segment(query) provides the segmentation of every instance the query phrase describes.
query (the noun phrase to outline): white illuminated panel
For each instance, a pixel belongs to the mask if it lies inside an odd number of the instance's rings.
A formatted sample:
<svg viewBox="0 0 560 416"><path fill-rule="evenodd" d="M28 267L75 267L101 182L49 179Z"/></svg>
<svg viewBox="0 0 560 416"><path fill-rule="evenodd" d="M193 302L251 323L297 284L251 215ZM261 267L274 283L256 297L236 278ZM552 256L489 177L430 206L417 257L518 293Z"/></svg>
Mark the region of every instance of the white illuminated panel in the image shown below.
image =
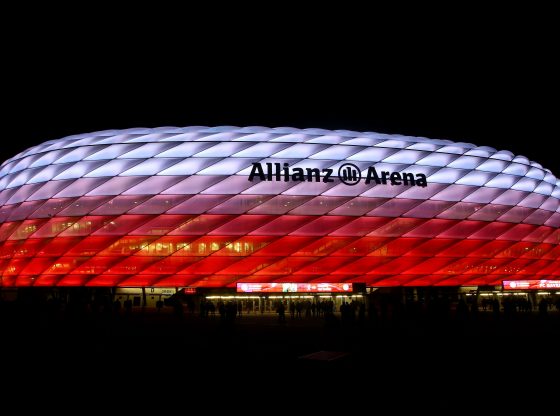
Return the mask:
<svg viewBox="0 0 560 416"><path fill-rule="evenodd" d="M173 147L173 143L149 143L141 146L133 150L123 154L118 158L131 158L135 159L142 158L149 158L170 148Z"/></svg>
<svg viewBox="0 0 560 416"><path fill-rule="evenodd" d="M237 173L241 170L251 166L251 163L256 161L255 159L241 158L229 158L220 161L198 172L198 174L203 175L232 175Z"/></svg>
<svg viewBox="0 0 560 416"><path fill-rule="evenodd" d="M209 143L201 142L187 142L175 146L167 150L162 152L155 155L155 157L188 157L205 149L211 145Z"/></svg>
<svg viewBox="0 0 560 416"><path fill-rule="evenodd" d="M193 155L193 157L226 157L243 150L250 146L250 143L244 142L227 142L223 143L220 143L206 149Z"/></svg>
<svg viewBox="0 0 560 416"><path fill-rule="evenodd" d="M544 181L553 185L555 185L557 184L557 180L555 176L549 171L545 174Z"/></svg>
<svg viewBox="0 0 560 416"><path fill-rule="evenodd" d="M489 157L491 158L503 160L510 161L514 158L514 156L511 152L502 150L492 154L491 153Z"/></svg>
<svg viewBox="0 0 560 416"><path fill-rule="evenodd" d="M84 159L88 156L101 150L104 146L87 146L83 147L79 147L67 153L63 156L57 159L54 163L57 164L76 162Z"/></svg>
<svg viewBox="0 0 560 416"><path fill-rule="evenodd" d="M65 165L50 165L40 170L36 175L27 181L27 183L37 183L44 182L48 181L53 178L61 172L67 169L69 167Z"/></svg>
<svg viewBox="0 0 560 416"><path fill-rule="evenodd" d="M326 147L325 145L315 144L309 144L296 144L288 147L288 148L275 153L272 156L275 158L300 159L302 159L318 153ZM247 152L246 158L247 157L253 152ZM265 144L260 145L264 148Z"/></svg>
<svg viewBox="0 0 560 416"><path fill-rule="evenodd" d="M533 168L530 169L526 174L527 177L539 180L541 180L544 178L545 174L541 169L533 167Z"/></svg>
<svg viewBox="0 0 560 416"><path fill-rule="evenodd" d="M510 163L503 171L503 173L508 174L522 176L526 174L530 168L526 165L525 165L518 163Z"/></svg>
<svg viewBox="0 0 560 416"><path fill-rule="evenodd" d="M268 157L281 151L286 148L290 148L298 146L285 143L273 143L268 142L262 143L253 144L248 148L239 152L234 154L233 157Z"/></svg>
<svg viewBox="0 0 560 416"><path fill-rule="evenodd" d="M426 152L417 151L411 150L402 150L384 159L383 158L383 162L388 163L396 163L413 164L426 155Z"/></svg>
<svg viewBox="0 0 560 416"><path fill-rule="evenodd" d="M485 184L488 187L494 187L508 189L512 187L519 179L519 177L511 175L499 174L493 178Z"/></svg>
<svg viewBox="0 0 560 416"><path fill-rule="evenodd" d="M495 149L482 147L477 147L466 152L465 154L467 155L485 157L483 158L488 158L494 151L495 153Z"/></svg>
<svg viewBox="0 0 560 416"><path fill-rule="evenodd" d="M467 150L467 149L457 145L447 145L449 146L444 146L439 149L436 150L436 152L441 153L459 154L464 154Z"/></svg>
<svg viewBox="0 0 560 416"><path fill-rule="evenodd" d="M560 280L548 280L519 280L503 281L503 290L536 290L553 289L560 290Z"/></svg>
<svg viewBox="0 0 560 416"><path fill-rule="evenodd" d="M494 160L490 159L478 166L476 169L481 171L490 172L500 172L506 168L508 164L504 161L498 160Z"/></svg>
<svg viewBox="0 0 560 416"><path fill-rule="evenodd" d="M353 285L350 283L237 283L237 292L246 293L258 292L267 293L318 293L322 292L326 293L333 292L342 292L351 293L353 290Z"/></svg>
<svg viewBox="0 0 560 416"><path fill-rule="evenodd" d="M395 153L396 151L395 149L385 148L373 148L369 149L366 149L359 152L348 157L348 160L355 161L377 162L382 160Z"/></svg>
<svg viewBox="0 0 560 416"><path fill-rule="evenodd" d="M382 147L396 148L399 149L403 148L407 146L407 142L406 141L398 140L387 140L381 142L377 144L377 146Z"/></svg>
<svg viewBox="0 0 560 416"><path fill-rule="evenodd" d="M221 159L209 158L188 158L170 167L159 172L158 175L191 175L195 174L199 172L206 167L211 165L219 161Z"/></svg>
<svg viewBox="0 0 560 416"><path fill-rule="evenodd" d="M545 195L551 195L552 192L554 188L553 185L550 184L545 182L541 182L535 189L533 192L538 193Z"/></svg>
<svg viewBox="0 0 560 416"><path fill-rule="evenodd" d="M471 156L462 156L449 163L447 166L451 168L469 169L473 169L480 165L485 159L477 157Z"/></svg>
<svg viewBox="0 0 560 416"><path fill-rule="evenodd" d="M68 179L74 179L79 178L85 176L89 172L97 168L97 167L104 162L96 161L81 161L74 164L68 164L66 165L68 168L56 176L53 180Z"/></svg>
<svg viewBox="0 0 560 416"><path fill-rule="evenodd" d="M493 173L476 171L472 171L463 176L462 178L458 179L456 183L466 185L478 186L482 186L496 175Z"/></svg>
<svg viewBox="0 0 560 416"><path fill-rule="evenodd" d="M324 150L309 156L310 159L342 160L347 158L353 154L357 153L361 148L357 146L333 145Z"/></svg>
<svg viewBox="0 0 560 416"><path fill-rule="evenodd" d="M439 183L454 183L469 172L467 170L457 169L443 168L434 174L428 177L428 181Z"/></svg>
<svg viewBox="0 0 560 416"><path fill-rule="evenodd" d="M10 170L11 173L17 172L24 169L28 168L32 162L34 162L37 158L36 154L33 156L29 156L22 159L15 164Z"/></svg>
<svg viewBox="0 0 560 416"><path fill-rule="evenodd" d="M138 147L138 145L128 144L113 144L98 151L84 158L84 160L110 160L116 158L134 148Z"/></svg>
<svg viewBox="0 0 560 416"><path fill-rule="evenodd" d="M422 165L441 167L446 166L450 163L457 158L457 156L448 154L440 153L433 153L423 158L416 162L417 164Z"/></svg>
<svg viewBox="0 0 560 416"><path fill-rule="evenodd" d="M121 173L120 176L140 176L144 175L148 176L157 174L168 167L173 165L181 161L181 159L161 158L152 158L145 161Z"/></svg>
<svg viewBox="0 0 560 416"><path fill-rule="evenodd" d="M82 176L89 177L112 177L118 175L124 171L139 163L139 160L134 160L117 159L109 161L101 161L95 162L101 165L97 168Z"/></svg>
<svg viewBox="0 0 560 416"><path fill-rule="evenodd" d="M60 151L55 151L46 153L39 158L30 165L30 168L45 166L52 164L61 157L68 152L65 150L58 150Z"/></svg>
<svg viewBox="0 0 560 416"><path fill-rule="evenodd" d="M37 171L35 170L25 170L18 173L15 173L7 176L9 179L9 181L5 188L12 188L23 185L24 184L30 179L32 178Z"/></svg>
<svg viewBox="0 0 560 416"><path fill-rule="evenodd" d="M516 183L512 186L512 189L517 190L526 191L530 192L534 190L538 184L537 180L525 177L523 177Z"/></svg>
<svg viewBox="0 0 560 416"><path fill-rule="evenodd" d="M416 150L420 150L432 152L440 148L441 146L434 143L428 143L423 142L419 143L416 143L411 145L407 147L407 149Z"/></svg>

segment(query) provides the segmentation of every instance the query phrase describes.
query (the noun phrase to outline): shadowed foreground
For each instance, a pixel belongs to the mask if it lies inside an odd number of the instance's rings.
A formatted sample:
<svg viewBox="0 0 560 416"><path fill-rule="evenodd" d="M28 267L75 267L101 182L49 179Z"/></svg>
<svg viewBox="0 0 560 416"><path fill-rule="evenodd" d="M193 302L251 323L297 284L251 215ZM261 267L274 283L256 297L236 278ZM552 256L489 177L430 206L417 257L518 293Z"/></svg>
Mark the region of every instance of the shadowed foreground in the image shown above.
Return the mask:
<svg viewBox="0 0 560 416"><path fill-rule="evenodd" d="M52 313L31 309L23 310L16 305L3 305L1 314L3 372L10 385L7 389L31 389L35 394L109 397L124 400L124 395L133 394L135 403L144 395L161 400L202 400L208 392L221 399L208 405L226 407L238 400L247 403L270 396L271 404L282 398L282 405L296 404L294 397L305 398L308 406L329 406L330 402L346 405L366 405L372 409L446 409L475 405L500 410L526 405L533 409L553 405L559 375L558 344L560 337L560 316L556 310L545 316L533 314L497 318L486 312L464 320L405 317L388 321L370 320L342 322L337 314L326 318L288 319L282 324L275 315L244 315L228 322L217 317L201 318L197 315L152 311L111 314L91 313Z"/></svg>

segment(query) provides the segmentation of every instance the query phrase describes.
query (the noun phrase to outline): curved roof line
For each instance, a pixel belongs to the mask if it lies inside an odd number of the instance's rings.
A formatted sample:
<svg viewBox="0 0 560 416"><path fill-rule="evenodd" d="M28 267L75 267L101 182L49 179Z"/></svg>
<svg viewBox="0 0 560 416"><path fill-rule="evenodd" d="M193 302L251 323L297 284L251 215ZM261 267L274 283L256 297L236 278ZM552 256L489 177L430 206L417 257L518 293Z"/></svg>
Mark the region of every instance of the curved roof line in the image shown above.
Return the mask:
<svg viewBox="0 0 560 416"><path fill-rule="evenodd" d="M244 141L257 142L270 141L279 142L354 145L349 141L360 139L363 145L368 143L381 147L399 147L403 149L415 144L441 146L437 153L460 153L470 155L478 155L516 162L541 169L552 175L550 170L522 155L515 155L508 150L499 150L486 146L480 146L470 143L416 136L407 136L399 134L389 134L373 132L359 132L348 130L330 130L318 128L308 128L249 126L244 127L232 126L191 126L183 127L165 126L154 128L135 128L106 130L72 135L57 139L50 140L25 150L3 162L0 167L24 157L56 149L60 149L104 143L116 143L117 141L107 141L110 137L120 138L120 143L135 143L167 141ZM398 143L411 143L405 147ZM463 153L458 149L464 149Z"/></svg>

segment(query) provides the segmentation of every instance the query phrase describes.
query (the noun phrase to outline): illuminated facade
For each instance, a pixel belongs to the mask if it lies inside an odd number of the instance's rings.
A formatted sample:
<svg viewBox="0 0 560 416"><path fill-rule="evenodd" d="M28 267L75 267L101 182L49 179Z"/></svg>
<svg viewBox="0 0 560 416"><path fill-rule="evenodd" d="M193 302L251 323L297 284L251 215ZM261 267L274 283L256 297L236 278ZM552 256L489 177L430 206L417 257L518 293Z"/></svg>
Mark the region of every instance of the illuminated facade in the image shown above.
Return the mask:
<svg viewBox="0 0 560 416"><path fill-rule="evenodd" d="M236 283L364 283L369 286L422 286L499 285L505 280L560 280L560 181L549 171L519 155L471 144L404 136L310 129L247 127L167 127L100 132L73 136L35 146L4 162L0 170L0 273L2 286L236 287Z"/></svg>

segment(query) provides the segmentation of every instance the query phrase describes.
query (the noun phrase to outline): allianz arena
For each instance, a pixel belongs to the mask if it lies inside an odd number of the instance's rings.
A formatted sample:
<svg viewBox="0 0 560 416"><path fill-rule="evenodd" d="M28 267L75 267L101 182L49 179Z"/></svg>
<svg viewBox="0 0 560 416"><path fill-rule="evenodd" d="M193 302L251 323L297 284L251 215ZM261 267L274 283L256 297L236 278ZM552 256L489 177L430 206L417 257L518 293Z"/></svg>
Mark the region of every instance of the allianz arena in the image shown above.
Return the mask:
<svg viewBox="0 0 560 416"><path fill-rule="evenodd" d="M234 288L238 284L248 291L271 283L319 285L361 283L369 287L471 286L500 285L505 281L539 280L560 283L560 181L547 169L525 157L483 146L417 137L336 130L222 126L115 130L77 135L49 141L29 149L2 163L0 173L0 274L2 287L45 286Z"/></svg>

